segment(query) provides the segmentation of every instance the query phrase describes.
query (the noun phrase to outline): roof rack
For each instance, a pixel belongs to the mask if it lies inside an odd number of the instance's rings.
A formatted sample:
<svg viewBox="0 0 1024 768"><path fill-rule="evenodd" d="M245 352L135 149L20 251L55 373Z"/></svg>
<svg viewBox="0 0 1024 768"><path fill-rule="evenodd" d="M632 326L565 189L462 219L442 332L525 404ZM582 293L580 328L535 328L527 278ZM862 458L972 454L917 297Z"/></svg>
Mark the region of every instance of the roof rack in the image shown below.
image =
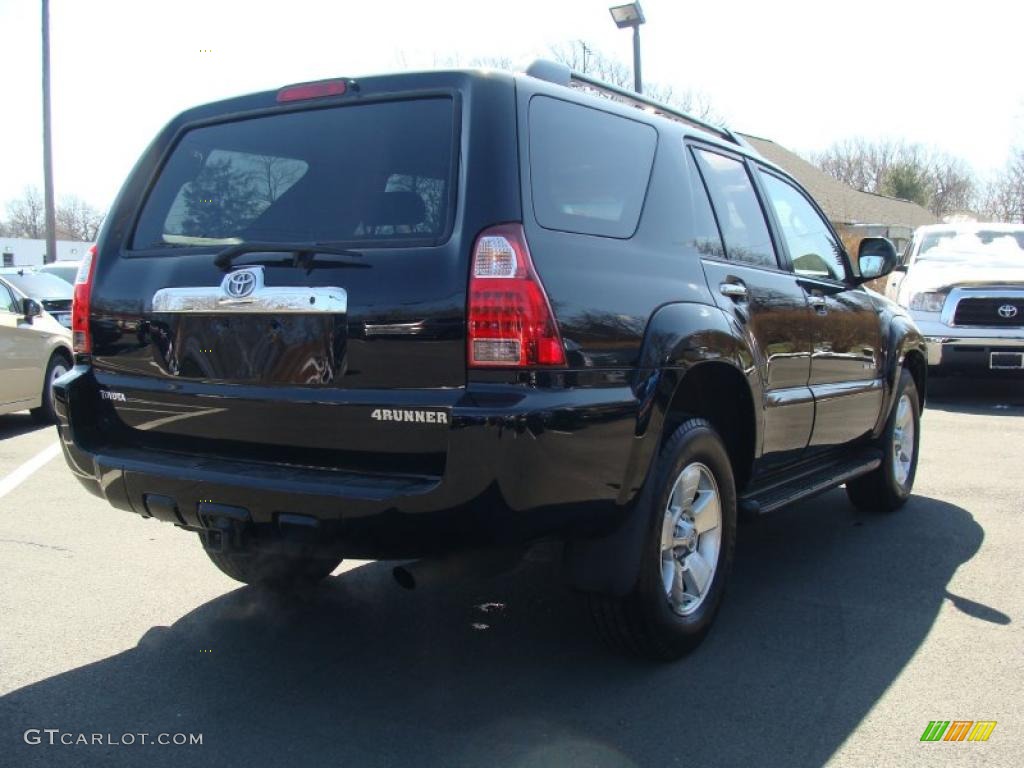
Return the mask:
<svg viewBox="0 0 1024 768"><path fill-rule="evenodd" d="M567 87L590 92L608 99L644 110L658 115L714 134L741 147L748 147L747 143L728 128L716 125L657 101L578 72L561 63L543 59L537 59L526 70L526 75L542 80Z"/></svg>

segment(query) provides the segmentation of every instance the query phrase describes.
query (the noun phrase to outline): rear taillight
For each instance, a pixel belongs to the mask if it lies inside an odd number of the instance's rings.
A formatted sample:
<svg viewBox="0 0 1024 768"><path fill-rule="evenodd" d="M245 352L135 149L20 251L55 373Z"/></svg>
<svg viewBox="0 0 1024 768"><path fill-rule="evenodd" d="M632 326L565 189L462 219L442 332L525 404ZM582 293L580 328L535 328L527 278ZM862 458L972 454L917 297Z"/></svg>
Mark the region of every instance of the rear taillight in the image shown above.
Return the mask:
<svg viewBox="0 0 1024 768"><path fill-rule="evenodd" d="M80 266L74 282L73 293L72 320L73 350L77 354L90 354L92 345L89 324L91 292L96 263L97 246L93 245L89 249Z"/></svg>
<svg viewBox="0 0 1024 768"><path fill-rule="evenodd" d="M518 224L505 224L488 228L479 235L474 246L471 277L469 287L468 324L468 363L470 367L502 367L521 368L539 366L565 366L565 356L561 338L547 297L532 262L522 226Z"/></svg>

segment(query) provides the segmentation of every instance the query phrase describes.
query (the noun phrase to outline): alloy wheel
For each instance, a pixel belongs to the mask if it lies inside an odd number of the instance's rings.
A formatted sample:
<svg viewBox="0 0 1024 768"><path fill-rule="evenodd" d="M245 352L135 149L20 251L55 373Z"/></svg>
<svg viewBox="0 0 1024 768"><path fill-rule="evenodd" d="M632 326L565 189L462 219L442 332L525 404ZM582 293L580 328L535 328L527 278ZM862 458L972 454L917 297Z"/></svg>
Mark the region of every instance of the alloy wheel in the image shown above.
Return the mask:
<svg viewBox="0 0 1024 768"><path fill-rule="evenodd" d="M684 616L694 613L704 601L710 590L718 565L721 547L722 523L721 499L716 480L708 467L698 461L685 466L674 482L664 514L660 550L662 582L670 606L677 615Z"/></svg>

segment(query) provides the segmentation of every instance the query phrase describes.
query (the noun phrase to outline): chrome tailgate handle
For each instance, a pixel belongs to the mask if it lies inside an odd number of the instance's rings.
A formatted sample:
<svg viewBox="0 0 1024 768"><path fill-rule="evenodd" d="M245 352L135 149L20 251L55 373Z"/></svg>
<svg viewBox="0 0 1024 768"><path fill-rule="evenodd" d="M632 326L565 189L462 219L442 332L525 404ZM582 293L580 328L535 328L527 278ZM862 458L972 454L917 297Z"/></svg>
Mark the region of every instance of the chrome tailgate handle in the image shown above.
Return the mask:
<svg viewBox="0 0 1024 768"><path fill-rule="evenodd" d="M743 283L727 282L722 282L719 287L721 293L725 296L735 299L743 299L747 298L748 294L747 288Z"/></svg>

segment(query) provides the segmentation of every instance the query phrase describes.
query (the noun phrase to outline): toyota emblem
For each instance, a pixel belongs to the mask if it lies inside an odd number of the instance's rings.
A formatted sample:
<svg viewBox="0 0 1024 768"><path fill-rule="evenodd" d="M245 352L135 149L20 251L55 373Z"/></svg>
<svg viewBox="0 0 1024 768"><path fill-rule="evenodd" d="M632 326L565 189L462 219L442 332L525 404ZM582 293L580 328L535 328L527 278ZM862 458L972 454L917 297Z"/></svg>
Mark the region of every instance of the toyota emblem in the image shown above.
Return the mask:
<svg viewBox="0 0 1024 768"><path fill-rule="evenodd" d="M1019 311L1016 305L1010 304L1003 304L997 310L1000 317L1004 319L1011 319L1017 316Z"/></svg>
<svg viewBox="0 0 1024 768"><path fill-rule="evenodd" d="M244 298L252 294L257 286L257 276L253 270L245 269L233 272L226 277L222 285L224 292L232 298L239 299Z"/></svg>

